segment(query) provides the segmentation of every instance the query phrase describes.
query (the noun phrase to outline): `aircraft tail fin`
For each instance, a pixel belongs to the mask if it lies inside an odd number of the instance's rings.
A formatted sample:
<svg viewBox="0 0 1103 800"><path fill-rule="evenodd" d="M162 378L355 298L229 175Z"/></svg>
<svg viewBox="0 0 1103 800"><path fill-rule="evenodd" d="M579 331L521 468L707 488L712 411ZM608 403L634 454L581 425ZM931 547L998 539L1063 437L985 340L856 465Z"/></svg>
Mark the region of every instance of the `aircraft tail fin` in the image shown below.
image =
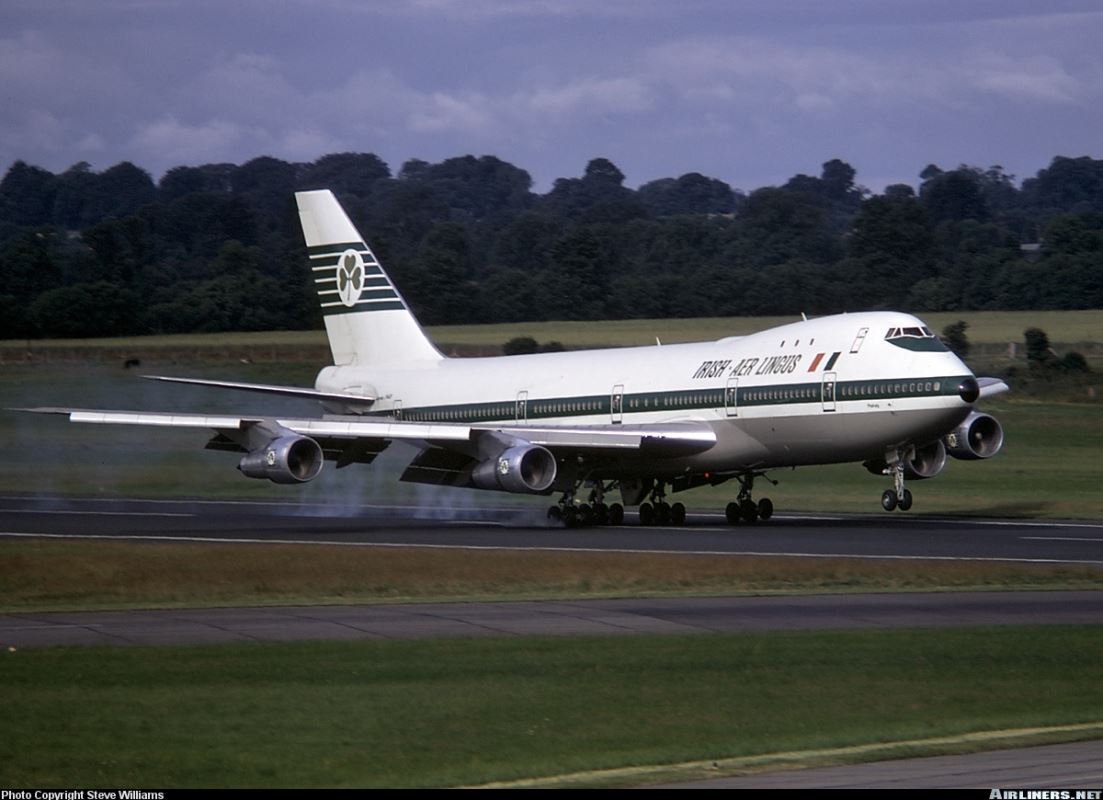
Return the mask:
<svg viewBox="0 0 1103 800"><path fill-rule="evenodd" d="M364 366L441 360L443 356L430 341L380 264L331 191L322 190L295 193L314 282L322 308L335 366L353 365Z"/></svg>

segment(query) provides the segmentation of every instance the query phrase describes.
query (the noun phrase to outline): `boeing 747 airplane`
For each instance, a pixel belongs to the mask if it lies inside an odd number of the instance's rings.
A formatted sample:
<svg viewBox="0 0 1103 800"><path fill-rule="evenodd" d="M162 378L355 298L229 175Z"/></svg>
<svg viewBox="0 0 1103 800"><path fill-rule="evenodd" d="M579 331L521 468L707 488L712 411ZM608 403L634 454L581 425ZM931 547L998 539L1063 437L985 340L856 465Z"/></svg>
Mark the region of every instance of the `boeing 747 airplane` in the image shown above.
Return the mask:
<svg viewBox="0 0 1103 800"><path fill-rule="evenodd" d="M755 480L783 467L856 462L891 482L880 498L885 511L910 509L914 499L905 481L938 476L950 456L965 460L990 458L1002 448L1003 430L995 418L974 408L979 399L1009 389L1001 379L977 378L916 316L890 311L846 314L807 320L711 342L482 358L446 358L431 344L402 296L330 191L296 193L313 282L322 307L334 363L319 372L314 389L173 377L155 379L316 399L327 412L313 419L47 408L28 410L66 414L72 422L201 428L214 431L207 448L242 453L237 469L246 476L288 485L312 481L329 460L338 468L370 462L396 439L413 443L420 449L401 475L403 481L559 497L547 515L566 524L621 524L625 506L637 507L641 524L681 524L686 512L682 502L668 503L668 494L734 480L738 488L726 511L731 525L767 520L774 511L770 499L753 497Z"/></svg>

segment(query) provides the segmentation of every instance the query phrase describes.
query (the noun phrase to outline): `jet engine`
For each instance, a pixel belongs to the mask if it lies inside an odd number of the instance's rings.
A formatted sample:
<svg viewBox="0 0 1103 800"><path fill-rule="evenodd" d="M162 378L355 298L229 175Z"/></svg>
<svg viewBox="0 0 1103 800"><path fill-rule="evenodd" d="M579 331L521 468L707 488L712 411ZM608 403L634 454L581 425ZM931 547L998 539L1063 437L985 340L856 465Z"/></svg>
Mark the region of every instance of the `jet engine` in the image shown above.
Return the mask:
<svg viewBox="0 0 1103 800"><path fill-rule="evenodd" d="M316 477L322 469L324 458L321 448L313 439L288 432L288 434L274 438L262 447L251 451L240 460L238 468L243 474L251 478L266 479L278 484L294 484L307 482Z"/></svg>
<svg viewBox="0 0 1103 800"><path fill-rule="evenodd" d="M947 453L942 441L936 440L926 445L916 447L914 453L905 463L905 477L912 479L924 479L936 477L943 469L946 463Z"/></svg>
<svg viewBox="0 0 1103 800"><path fill-rule="evenodd" d="M556 478L557 466L554 455L544 447L514 439L514 444L503 449L495 456L478 463L472 471L471 478L474 485L482 489L501 490L517 493L543 493L551 487Z"/></svg>
<svg viewBox="0 0 1103 800"><path fill-rule="evenodd" d="M952 432L944 437L946 448L950 455L956 458L966 460L984 459L994 456L1002 447L1004 436L1002 427L998 421L990 415L974 411Z"/></svg>
<svg viewBox="0 0 1103 800"><path fill-rule="evenodd" d="M907 479L918 480L936 477L945 467L947 455L947 450L940 439L933 442L915 447L904 461L904 474ZM889 473L888 463L885 458L868 460L863 464L870 473L880 475Z"/></svg>

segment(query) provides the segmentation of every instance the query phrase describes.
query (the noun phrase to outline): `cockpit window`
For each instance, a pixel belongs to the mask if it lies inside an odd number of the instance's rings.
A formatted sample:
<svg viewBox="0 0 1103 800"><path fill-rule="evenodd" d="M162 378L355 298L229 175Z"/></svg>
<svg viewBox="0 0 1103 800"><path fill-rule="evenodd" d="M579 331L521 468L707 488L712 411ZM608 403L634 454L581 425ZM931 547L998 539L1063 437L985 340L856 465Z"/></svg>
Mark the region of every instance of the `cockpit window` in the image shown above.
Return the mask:
<svg viewBox="0 0 1103 800"><path fill-rule="evenodd" d="M895 327L888 329L885 340L898 347L915 352L946 352L947 348L927 326L912 326L910 327Z"/></svg>
<svg viewBox="0 0 1103 800"><path fill-rule="evenodd" d="M885 337L886 340L892 340L906 337L915 338L936 338L929 328L924 327L900 327L890 328Z"/></svg>

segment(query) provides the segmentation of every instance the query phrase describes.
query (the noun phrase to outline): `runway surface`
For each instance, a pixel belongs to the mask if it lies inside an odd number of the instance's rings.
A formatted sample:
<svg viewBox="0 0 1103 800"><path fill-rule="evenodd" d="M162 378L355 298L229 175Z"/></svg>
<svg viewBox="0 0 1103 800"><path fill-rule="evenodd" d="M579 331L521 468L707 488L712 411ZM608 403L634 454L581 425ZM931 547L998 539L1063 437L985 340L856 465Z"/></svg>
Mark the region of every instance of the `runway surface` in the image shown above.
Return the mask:
<svg viewBox="0 0 1103 800"><path fill-rule="evenodd" d="M53 645L153 645L325 639L372 640L535 635L601 635L713 633L813 629L931 627L1025 624L1097 624L1103 617L1103 592L1017 592L860 594L766 597L726 597L369 605L11 613L0 614L0 646L22 648Z"/></svg>
<svg viewBox="0 0 1103 800"><path fill-rule="evenodd" d="M685 526L612 526L568 529L546 525L542 506L507 508L428 509L382 505L340 509L319 505L254 502L92 500L4 497L0 499L0 536L84 536L263 543L285 541L327 545L474 548L525 548L630 552L667 552L723 555L1010 561L1026 563L1064 563L1103 566L1103 523L1090 521L998 520L904 514L779 514L763 525L729 527L719 512L690 513Z"/></svg>
<svg viewBox="0 0 1103 800"><path fill-rule="evenodd" d="M790 789L925 789L948 788L1011 789L1019 791L1073 789L1098 790L1103 783L1103 740L1066 744L996 750L983 753L893 760L844 766L778 771L762 774L652 787L650 788L717 789L781 788Z"/></svg>

